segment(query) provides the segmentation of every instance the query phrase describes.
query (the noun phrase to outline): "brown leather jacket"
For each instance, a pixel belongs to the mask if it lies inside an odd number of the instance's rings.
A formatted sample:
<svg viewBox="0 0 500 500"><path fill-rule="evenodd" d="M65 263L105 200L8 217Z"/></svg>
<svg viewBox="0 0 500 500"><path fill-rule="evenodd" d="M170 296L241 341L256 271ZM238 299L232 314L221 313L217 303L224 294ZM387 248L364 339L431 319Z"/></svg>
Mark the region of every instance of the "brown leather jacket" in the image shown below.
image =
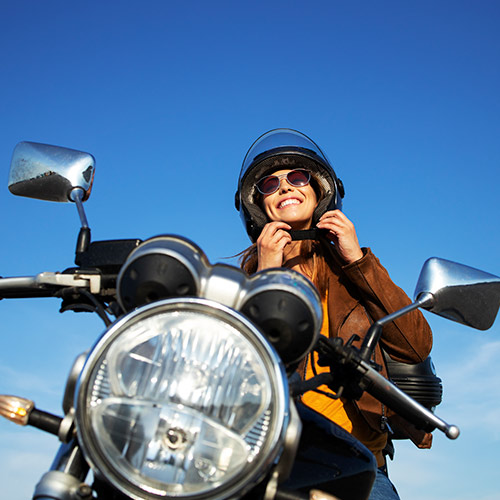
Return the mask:
<svg viewBox="0 0 500 500"><path fill-rule="evenodd" d="M368 247L363 249L364 256L353 264L344 265L337 255L333 245L330 259L328 259L332 272L329 278L328 295L329 337L340 337L347 341L354 334L358 334L362 339L353 345L360 347L363 339L369 328L371 323L411 303L405 292L394 284L386 270ZM394 360L407 363L417 363L425 360L431 351L432 343L432 332L426 320L419 311L414 311L386 325L383 330L381 340L375 351L374 359L376 363L382 366L382 374L387 378L387 372L380 347L380 343L384 349ZM394 415L377 400L365 392L357 404L362 415L374 431L381 432L382 415L390 416ZM400 420L398 427L404 426L404 430L418 447L430 447L431 436L422 431L418 431L410 424Z"/></svg>

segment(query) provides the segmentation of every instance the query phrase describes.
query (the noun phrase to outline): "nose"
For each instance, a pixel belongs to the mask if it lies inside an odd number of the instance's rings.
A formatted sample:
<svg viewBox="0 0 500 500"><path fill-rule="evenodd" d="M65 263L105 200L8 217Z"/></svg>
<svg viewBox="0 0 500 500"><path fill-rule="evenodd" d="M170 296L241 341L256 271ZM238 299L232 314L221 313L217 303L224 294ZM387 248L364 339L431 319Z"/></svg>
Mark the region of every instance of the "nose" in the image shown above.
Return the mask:
<svg viewBox="0 0 500 500"><path fill-rule="evenodd" d="M279 190L280 193L292 190L293 188L293 186L289 183L287 181L286 175L282 175L284 176L278 176L280 177L279 180L280 183Z"/></svg>

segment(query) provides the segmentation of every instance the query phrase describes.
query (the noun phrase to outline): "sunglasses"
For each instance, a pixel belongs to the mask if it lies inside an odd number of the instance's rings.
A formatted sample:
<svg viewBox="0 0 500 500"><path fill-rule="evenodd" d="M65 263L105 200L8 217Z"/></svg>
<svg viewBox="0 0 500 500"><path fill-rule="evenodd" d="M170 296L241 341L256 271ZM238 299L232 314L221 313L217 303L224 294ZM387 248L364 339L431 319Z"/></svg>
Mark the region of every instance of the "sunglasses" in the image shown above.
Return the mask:
<svg viewBox="0 0 500 500"><path fill-rule="evenodd" d="M312 176L309 171L302 169L295 169L285 174L277 175L269 175L262 178L256 182L256 187L259 192L264 195L269 195L274 193L280 188L281 179L285 178L290 185L294 187L302 187L308 185Z"/></svg>

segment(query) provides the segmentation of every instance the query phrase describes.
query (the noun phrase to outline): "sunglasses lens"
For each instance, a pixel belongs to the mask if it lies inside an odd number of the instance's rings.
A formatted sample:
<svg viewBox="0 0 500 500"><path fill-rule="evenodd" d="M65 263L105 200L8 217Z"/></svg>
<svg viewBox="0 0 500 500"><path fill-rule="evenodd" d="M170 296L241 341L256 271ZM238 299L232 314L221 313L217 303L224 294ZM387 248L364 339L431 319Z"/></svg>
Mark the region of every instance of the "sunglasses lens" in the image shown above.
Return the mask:
<svg viewBox="0 0 500 500"><path fill-rule="evenodd" d="M270 194L274 192L278 189L280 181L278 177L272 175L263 178L257 182L257 186L258 190L263 194Z"/></svg>
<svg viewBox="0 0 500 500"><path fill-rule="evenodd" d="M304 170L293 170L287 174L287 181L292 185L297 187L301 187L307 185L310 180L310 173Z"/></svg>
<svg viewBox="0 0 500 500"><path fill-rule="evenodd" d="M281 178L285 177L285 174L277 176L272 174L259 180L256 185L259 192L265 195L271 194L275 192L279 189ZM297 187L302 187L307 185L310 180L310 174L307 170L298 169L288 172L286 175L287 182L291 185Z"/></svg>

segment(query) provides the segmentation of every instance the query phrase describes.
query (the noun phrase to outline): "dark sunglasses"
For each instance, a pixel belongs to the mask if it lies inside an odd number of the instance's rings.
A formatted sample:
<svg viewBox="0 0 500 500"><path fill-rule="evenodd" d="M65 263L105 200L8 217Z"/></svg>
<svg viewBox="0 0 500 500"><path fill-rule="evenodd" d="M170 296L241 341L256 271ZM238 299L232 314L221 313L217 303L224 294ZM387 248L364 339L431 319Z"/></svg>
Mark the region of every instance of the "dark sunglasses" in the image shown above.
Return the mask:
<svg viewBox="0 0 500 500"><path fill-rule="evenodd" d="M280 188L281 179L286 177L287 182L292 186L297 187L302 187L308 185L312 176L309 171L302 169L295 169L285 174L277 175L269 175L262 178L256 182L256 187L259 192L264 195L269 195L274 193Z"/></svg>

